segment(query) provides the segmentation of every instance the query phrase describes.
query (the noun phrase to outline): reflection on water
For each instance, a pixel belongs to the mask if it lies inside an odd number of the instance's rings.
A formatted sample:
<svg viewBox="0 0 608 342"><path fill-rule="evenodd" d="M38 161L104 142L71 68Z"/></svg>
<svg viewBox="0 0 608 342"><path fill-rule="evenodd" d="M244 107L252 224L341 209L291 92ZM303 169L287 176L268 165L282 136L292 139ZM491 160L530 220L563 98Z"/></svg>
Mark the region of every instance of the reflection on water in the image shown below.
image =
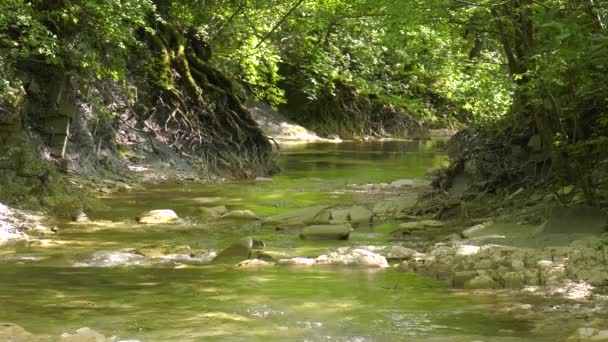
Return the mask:
<svg viewBox="0 0 608 342"><path fill-rule="evenodd" d="M272 183L234 182L212 185L165 185L134 193L116 194L106 200L107 210L90 214L93 219L113 221L82 225L63 224L58 242L0 249L0 320L18 324L35 333L53 335L87 326L104 334L149 341L284 341L288 340L309 341L454 341L487 340L521 341L527 337L528 325L524 322L498 319L491 310L492 298L457 295L433 280L392 270L335 269L330 268L238 270L230 267L205 263L209 255L244 236L255 236L266 241L269 250L293 256L317 255L334 247L385 243L389 227L380 226L353 234L351 240L336 242L303 242L293 232L279 232L261 227L256 222L206 221L196 218L199 206L227 205L231 209L249 209L264 216L316 204L350 203L352 195L345 190L348 183L387 182L401 178L422 178L428 169L444 163L446 159L434 143L409 142L314 144L280 151L278 158L284 171ZM133 254L131 250L150 244L187 245L200 254L179 258L146 258ZM132 219L143 210L173 208L185 221L176 225L140 226Z"/></svg>

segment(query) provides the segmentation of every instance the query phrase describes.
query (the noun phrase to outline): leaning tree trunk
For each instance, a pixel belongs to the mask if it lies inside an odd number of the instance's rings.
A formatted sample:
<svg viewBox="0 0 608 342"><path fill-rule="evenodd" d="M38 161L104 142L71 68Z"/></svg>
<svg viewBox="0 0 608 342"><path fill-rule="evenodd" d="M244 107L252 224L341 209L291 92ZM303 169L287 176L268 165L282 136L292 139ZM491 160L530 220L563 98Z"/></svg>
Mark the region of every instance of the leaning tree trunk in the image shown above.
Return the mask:
<svg viewBox="0 0 608 342"><path fill-rule="evenodd" d="M271 157L272 147L268 139L263 134L249 112L235 94L235 85L223 73L208 63L210 51L206 44L194 36L185 35L172 25L165 23L160 25L156 33L147 35L147 39L158 58L152 95L154 106L146 112L145 120L153 119L170 138L171 145L185 155L206 160L206 164L220 171L231 171L235 176L244 177L251 176L258 172L267 172L272 170L273 166Z"/></svg>

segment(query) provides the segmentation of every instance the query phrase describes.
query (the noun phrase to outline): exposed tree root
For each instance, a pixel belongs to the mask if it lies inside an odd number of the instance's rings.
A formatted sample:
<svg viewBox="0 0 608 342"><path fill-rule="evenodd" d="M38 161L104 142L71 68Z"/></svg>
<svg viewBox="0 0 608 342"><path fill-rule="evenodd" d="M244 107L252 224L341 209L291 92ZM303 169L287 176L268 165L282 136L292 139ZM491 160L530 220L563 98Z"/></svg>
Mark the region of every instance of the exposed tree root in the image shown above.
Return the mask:
<svg viewBox="0 0 608 342"><path fill-rule="evenodd" d="M159 58L157 67L155 71L157 79L150 100L153 106L144 113L144 120L152 119L168 133L172 140L170 144L184 155L202 159L210 166L219 171L231 171L234 176L243 177L253 176L256 172L270 172L273 168L271 157L272 147L269 141L262 133L248 111L235 94L233 83L218 70L208 63L209 53L198 45L200 41L189 39L172 25L165 23L160 26L156 34L148 36L148 41Z"/></svg>

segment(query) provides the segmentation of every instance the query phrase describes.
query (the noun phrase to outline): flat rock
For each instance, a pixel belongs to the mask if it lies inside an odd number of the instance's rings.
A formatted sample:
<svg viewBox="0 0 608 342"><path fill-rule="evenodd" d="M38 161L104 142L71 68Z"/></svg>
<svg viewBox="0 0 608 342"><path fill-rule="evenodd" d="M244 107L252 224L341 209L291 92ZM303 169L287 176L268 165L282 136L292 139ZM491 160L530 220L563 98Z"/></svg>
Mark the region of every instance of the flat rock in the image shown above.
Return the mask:
<svg viewBox="0 0 608 342"><path fill-rule="evenodd" d="M166 209L159 210L153 210L145 212L136 217L136 222L144 224L156 224L171 223L175 222L179 220L179 218L176 213L172 210Z"/></svg>
<svg viewBox="0 0 608 342"><path fill-rule="evenodd" d="M430 182L418 179L399 179L401 180L396 180L390 183L390 186L395 187L405 187L403 186L412 187L417 187L428 186Z"/></svg>
<svg viewBox="0 0 608 342"><path fill-rule="evenodd" d="M273 182L275 181L271 178L267 177L256 177L255 180L255 182Z"/></svg>
<svg viewBox="0 0 608 342"><path fill-rule="evenodd" d="M385 257L375 253L362 249L355 249L343 254L336 252L330 253L326 255L322 255L315 259L316 260L315 265L321 265L345 266L364 267L373 267L384 268L388 267L388 263Z"/></svg>
<svg viewBox="0 0 608 342"><path fill-rule="evenodd" d="M64 333L60 337L60 342L107 342L105 336L89 328L88 327L77 329L75 334Z"/></svg>
<svg viewBox="0 0 608 342"><path fill-rule="evenodd" d="M277 264L281 266L313 266L316 262L316 260L311 258L303 258L297 257L299 258L283 259L278 260Z"/></svg>
<svg viewBox="0 0 608 342"><path fill-rule="evenodd" d="M259 259L249 259L240 262L235 266L238 268L254 268L265 267L274 266L274 263L266 261Z"/></svg>
<svg viewBox="0 0 608 342"><path fill-rule="evenodd" d="M231 211L221 216L222 219L229 219L248 220L254 220L258 219L258 216L253 212L249 210L239 210L237 211Z"/></svg>
<svg viewBox="0 0 608 342"><path fill-rule="evenodd" d="M350 226L344 225L315 225L304 228L300 234L300 238L306 240L347 240L349 237L351 229Z"/></svg>
<svg viewBox="0 0 608 342"><path fill-rule="evenodd" d="M329 206L321 205L296 210L273 216L264 219L262 223L263 226L278 227L303 227L307 225L322 224L329 224L331 217L331 211L329 210Z"/></svg>

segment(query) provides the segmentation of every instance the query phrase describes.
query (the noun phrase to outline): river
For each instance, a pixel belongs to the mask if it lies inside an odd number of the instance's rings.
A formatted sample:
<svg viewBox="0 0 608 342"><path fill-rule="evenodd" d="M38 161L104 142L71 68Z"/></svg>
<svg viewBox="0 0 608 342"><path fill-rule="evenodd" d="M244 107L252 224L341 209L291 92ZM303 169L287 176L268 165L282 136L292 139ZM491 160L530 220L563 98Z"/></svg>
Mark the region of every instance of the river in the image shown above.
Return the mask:
<svg viewBox="0 0 608 342"><path fill-rule="evenodd" d="M268 250L293 256L318 255L338 246L385 245L395 222L384 222L354 231L348 241L330 242L303 242L292 232L278 232L250 221L207 221L197 218L197 207L225 205L234 210L249 209L263 217L317 204L350 204L357 193L349 190L349 184L380 183L405 178L425 178L426 170L446 163L437 142L388 142L297 145L283 150L276 156L284 172L273 177L273 182L228 182L217 184L161 185L139 191L116 193L103 198L106 208L89 214L97 223L75 225L63 221L55 241L48 245L24 245L0 251L0 321L15 323L34 333L55 336L87 326L108 336L147 341L532 341L529 322L508 319L495 313L497 299L491 294L483 295L451 290L443 283L426 277L400 272L392 268L377 270L326 267L242 269L207 263L213 253L248 235L266 241ZM133 255L127 251L154 244L189 246L197 252L195 257L173 258L152 261ZM146 209L174 209L183 220L180 224L146 226L135 223L132 218Z"/></svg>

